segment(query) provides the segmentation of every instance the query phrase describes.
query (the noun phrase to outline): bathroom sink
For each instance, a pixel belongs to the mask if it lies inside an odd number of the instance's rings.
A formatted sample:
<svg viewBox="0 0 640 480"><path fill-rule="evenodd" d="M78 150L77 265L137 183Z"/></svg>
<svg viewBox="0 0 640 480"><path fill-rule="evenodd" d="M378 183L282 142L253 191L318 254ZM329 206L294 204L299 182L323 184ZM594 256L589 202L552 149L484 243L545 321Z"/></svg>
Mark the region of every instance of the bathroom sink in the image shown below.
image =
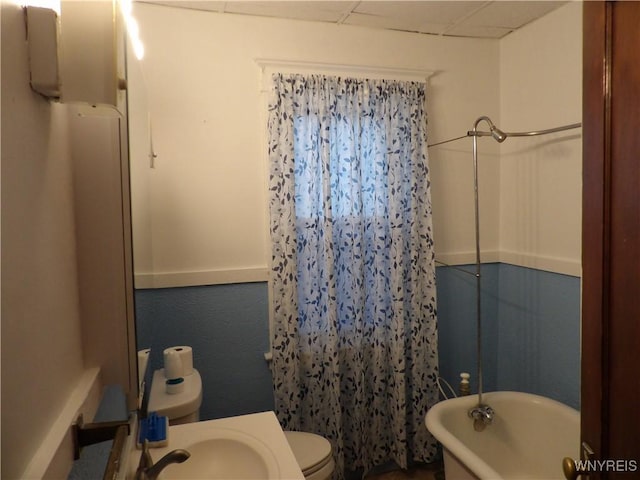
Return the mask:
<svg viewBox="0 0 640 480"><path fill-rule="evenodd" d="M191 455L189 459L183 463L169 465L164 469L159 478L168 480L177 479L259 479L280 478L277 459L269 447L254 437L235 430L218 428L208 432L205 439L180 447L186 449Z"/></svg>
<svg viewBox="0 0 640 480"><path fill-rule="evenodd" d="M149 451L154 463L172 450L183 449L189 452L190 456L185 462L167 465L159 476L159 480L196 479L230 480L241 479L270 479L305 480L282 430L273 412L260 413L171 426L168 435L168 445L160 448L151 448ZM129 457L126 478L133 479L140 459L140 450L134 449Z"/></svg>

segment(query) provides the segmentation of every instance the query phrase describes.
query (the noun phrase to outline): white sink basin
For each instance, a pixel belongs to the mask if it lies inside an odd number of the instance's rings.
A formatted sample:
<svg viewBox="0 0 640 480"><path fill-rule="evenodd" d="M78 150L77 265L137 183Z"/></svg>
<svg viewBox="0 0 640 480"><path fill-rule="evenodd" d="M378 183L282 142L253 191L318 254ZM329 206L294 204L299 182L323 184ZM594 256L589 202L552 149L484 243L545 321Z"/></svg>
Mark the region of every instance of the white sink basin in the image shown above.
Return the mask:
<svg viewBox="0 0 640 480"><path fill-rule="evenodd" d="M191 455L185 462L168 465L158 477L163 480L192 479L234 480L239 479L290 479L305 480L273 412L262 413L173 426L169 428L168 447L149 449L154 463L174 449L186 449ZM128 478L133 479L139 462L140 450L135 450L129 459Z"/></svg>
<svg viewBox="0 0 640 480"><path fill-rule="evenodd" d="M256 479L279 478L279 469L277 460L271 450L262 442L251 436L235 430L216 428L208 432L204 432L203 439L182 447L191 454L190 458L183 463L170 465L165 468L159 478L164 479L229 479Z"/></svg>

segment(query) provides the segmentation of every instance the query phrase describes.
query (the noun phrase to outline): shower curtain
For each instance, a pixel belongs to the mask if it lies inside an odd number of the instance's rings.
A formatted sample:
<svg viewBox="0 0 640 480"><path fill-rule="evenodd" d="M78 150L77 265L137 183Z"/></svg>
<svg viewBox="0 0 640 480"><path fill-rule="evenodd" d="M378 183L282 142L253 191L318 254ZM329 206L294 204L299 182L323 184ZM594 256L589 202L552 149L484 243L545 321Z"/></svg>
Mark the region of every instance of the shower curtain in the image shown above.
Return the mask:
<svg viewBox="0 0 640 480"><path fill-rule="evenodd" d="M276 413L284 429L315 432L331 440L337 465L335 478L343 478L344 470L368 469L391 460L406 468L411 461L433 461L437 444L424 427L424 415L438 399L436 380L438 371L434 256L426 143L425 91L423 83L298 75L274 75L274 93L269 105L270 229L272 244L272 367Z"/></svg>

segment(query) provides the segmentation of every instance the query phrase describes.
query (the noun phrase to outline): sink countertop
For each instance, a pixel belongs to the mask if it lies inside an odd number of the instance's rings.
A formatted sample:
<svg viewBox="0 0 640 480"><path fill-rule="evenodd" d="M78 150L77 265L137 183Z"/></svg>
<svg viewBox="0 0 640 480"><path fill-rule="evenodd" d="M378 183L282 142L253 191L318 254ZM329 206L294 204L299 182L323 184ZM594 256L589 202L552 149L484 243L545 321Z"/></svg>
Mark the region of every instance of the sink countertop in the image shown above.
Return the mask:
<svg viewBox="0 0 640 480"><path fill-rule="evenodd" d="M249 435L266 446L273 454L278 464L279 475L277 478L289 480L305 480L274 412L258 413L171 426L168 435L168 446L159 448L151 448L150 453L155 463L166 454L175 449L183 448L189 451L189 445L207 437L207 432L219 432L231 430ZM139 462L141 451L134 447L128 459L127 478L133 480ZM214 450L210 454L215 455Z"/></svg>

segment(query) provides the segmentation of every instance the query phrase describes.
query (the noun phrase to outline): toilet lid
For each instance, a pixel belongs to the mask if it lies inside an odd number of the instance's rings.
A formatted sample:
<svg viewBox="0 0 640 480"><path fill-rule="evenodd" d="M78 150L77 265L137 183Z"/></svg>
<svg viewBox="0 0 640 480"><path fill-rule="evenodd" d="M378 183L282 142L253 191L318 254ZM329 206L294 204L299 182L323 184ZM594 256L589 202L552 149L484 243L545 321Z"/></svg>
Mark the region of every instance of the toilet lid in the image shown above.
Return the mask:
<svg viewBox="0 0 640 480"><path fill-rule="evenodd" d="M331 459L331 445L329 441L320 435L305 432L289 431L284 431L285 435L301 470L308 473L311 470L316 470L321 467Z"/></svg>

